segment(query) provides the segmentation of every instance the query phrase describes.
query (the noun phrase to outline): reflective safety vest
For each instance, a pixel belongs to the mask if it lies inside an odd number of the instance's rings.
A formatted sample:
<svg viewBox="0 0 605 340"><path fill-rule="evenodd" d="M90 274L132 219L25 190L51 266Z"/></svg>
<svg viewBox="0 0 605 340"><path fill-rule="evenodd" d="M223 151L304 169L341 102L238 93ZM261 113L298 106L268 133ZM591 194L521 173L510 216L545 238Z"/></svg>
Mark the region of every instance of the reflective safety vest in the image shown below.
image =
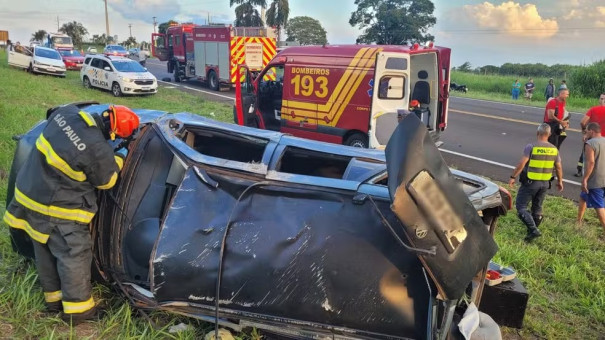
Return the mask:
<svg viewBox="0 0 605 340"><path fill-rule="evenodd" d="M26 161L20 169L16 179L14 197L8 207L3 219L10 227L24 230L34 240L41 243L46 243L51 232L55 225L69 223L89 224L97 210L97 200L96 189L109 189L114 186L123 163L123 159L115 155L103 133L103 121L97 116L79 110L76 106L69 105L58 109L49 117L45 128L38 138Z"/></svg>
<svg viewBox="0 0 605 340"><path fill-rule="evenodd" d="M556 147L552 146L545 146L536 145L532 149L529 161L527 167L527 177L529 180L540 181L549 181L552 177L555 162L558 156L558 151Z"/></svg>

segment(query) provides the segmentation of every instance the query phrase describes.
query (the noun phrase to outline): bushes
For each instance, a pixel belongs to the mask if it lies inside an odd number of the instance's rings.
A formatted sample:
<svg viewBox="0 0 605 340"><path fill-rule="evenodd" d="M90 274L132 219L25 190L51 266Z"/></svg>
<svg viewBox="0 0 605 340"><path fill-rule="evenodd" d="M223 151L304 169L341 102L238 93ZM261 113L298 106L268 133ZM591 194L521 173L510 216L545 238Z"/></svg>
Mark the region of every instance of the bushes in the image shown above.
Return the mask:
<svg viewBox="0 0 605 340"><path fill-rule="evenodd" d="M574 85L574 92L581 93L584 97L593 98L598 98L600 94L605 92L605 60L597 62L590 66L583 67L578 69L572 74L571 79Z"/></svg>

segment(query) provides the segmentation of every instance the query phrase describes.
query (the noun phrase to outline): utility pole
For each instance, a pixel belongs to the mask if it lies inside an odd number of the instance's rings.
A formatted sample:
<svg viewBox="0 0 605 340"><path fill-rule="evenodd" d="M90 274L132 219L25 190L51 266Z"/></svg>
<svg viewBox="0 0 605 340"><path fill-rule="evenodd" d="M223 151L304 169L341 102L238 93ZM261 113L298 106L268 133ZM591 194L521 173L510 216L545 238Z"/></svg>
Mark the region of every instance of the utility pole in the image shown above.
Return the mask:
<svg viewBox="0 0 605 340"><path fill-rule="evenodd" d="M132 34L131 27L132 29L132 24L127 25L129 26L130 37L132 38Z"/></svg>
<svg viewBox="0 0 605 340"><path fill-rule="evenodd" d="M156 33L156 28L157 22L156 23L156 18L154 15L153 20L153 32Z"/></svg>
<svg viewBox="0 0 605 340"><path fill-rule="evenodd" d="M105 4L105 12L106 30L106 34L108 40L110 36L108 18L107 1L108 0L104 0Z"/></svg>
<svg viewBox="0 0 605 340"><path fill-rule="evenodd" d="M57 15L57 33L59 30L59 18Z"/></svg>

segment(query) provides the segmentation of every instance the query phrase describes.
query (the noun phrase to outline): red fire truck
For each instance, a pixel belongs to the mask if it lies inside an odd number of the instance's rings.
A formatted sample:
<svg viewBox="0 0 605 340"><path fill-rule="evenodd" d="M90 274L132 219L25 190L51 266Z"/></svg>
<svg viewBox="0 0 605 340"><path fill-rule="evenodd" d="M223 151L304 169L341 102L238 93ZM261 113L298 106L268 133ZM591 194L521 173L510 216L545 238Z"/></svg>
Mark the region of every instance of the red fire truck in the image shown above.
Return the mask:
<svg viewBox="0 0 605 340"><path fill-rule="evenodd" d="M426 46L355 45L290 47L280 52L254 79L246 65L239 65L237 72L246 75L241 84L236 84L236 104L234 108L234 119L237 124L279 131L305 138L360 147L381 148L385 147L398 122L398 114L416 114L424 123L435 139L446 128L449 91L451 49L430 44ZM411 102L418 106L412 111L408 111Z"/></svg>
<svg viewBox="0 0 605 340"><path fill-rule="evenodd" d="M252 72L262 70L274 56L276 52L276 39L267 36L269 29L260 27L236 27L221 25L202 26L190 24L182 24L169 27L166 34L152 33L152 54L162 61L167 61L167 67L168 73L174 73L175 82L192 78L206 82L211 89L217 90L221 87L230 86L236 82L236 72L238 64L246 64Z"/></svg>

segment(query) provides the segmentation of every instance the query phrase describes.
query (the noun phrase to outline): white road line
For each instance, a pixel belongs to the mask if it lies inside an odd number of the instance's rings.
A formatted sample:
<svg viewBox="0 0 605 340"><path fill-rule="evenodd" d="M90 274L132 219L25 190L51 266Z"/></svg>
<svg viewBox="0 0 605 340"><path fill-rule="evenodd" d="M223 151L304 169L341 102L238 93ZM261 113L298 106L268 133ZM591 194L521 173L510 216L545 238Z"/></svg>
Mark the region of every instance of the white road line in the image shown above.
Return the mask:
<svg viewBox="0 0 605 340"><path fill-rule="evenodd" d="M472 101L477 101L496 104L508 105L521 107L526 108L531 108L535 109L542 110L542 115L543 113L545 108L543 107L539 107L531 106L520 104L504 102L493 101L489 100L471 98L465 97L451 96L450 98L462 99ZM570 114L583 115L585 114L583 113L573 112L569 112Z"/></svg>
<svg viewBox="0 0 605 340"><path fill-rule="evenodd" d="M506 168L510 169L514 169L516 167L510 165L497 162L477 157L465 154L460 153L453 151L445 149L439 149L440 151L451 154L486 163ZM581 183L574 181L563 179L563 182L579 186L581 185Z"/></svg>
<svg viewBox="0 0 605 340"><path fill-rule="evenodd" d="M172 83L173 82L166 82L161 80L157 80L159 84L160 83L168 84L171 86L180 87L191 90L204 93L207 94L216 96L228 99L235 101L236 100L232 97L216 93L203 90L191 87Z"/></svg>

